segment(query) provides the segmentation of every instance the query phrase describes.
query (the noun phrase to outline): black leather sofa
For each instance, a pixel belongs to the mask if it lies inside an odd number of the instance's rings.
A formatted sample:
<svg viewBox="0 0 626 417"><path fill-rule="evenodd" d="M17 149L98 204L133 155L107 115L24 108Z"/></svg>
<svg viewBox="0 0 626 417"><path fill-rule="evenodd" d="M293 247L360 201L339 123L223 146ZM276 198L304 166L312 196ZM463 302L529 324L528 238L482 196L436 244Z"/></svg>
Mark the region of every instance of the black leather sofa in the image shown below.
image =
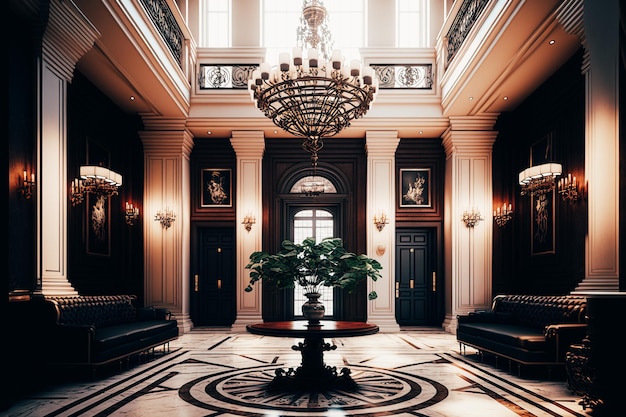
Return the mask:
<svg viewBox="0 0 626 417"><path fill-rule="evenodd" d="M50 365L82 365L91 366L95 370L97 366L123 360L135 355L148 352L159 346L169 350L169 342L177 338L179 334L177 322L166 309L147 307L135 308L136 297L131 295L110 295L103 296L45 297L49 316L47 330L47 360Z"/></svg>
<svg viewBox="0 0 626 417"><path fill-rule="evenodd" d="M574 295L496 295L493 300L491 309L458 316L457 338L462 354L466 351L465 346L471 346L481 354L489 353L497 358L504 358L518 365L518 373L523 365L564 365L566 352L572 344L581 342L587 333L586 314L586 297Z"/></svg>

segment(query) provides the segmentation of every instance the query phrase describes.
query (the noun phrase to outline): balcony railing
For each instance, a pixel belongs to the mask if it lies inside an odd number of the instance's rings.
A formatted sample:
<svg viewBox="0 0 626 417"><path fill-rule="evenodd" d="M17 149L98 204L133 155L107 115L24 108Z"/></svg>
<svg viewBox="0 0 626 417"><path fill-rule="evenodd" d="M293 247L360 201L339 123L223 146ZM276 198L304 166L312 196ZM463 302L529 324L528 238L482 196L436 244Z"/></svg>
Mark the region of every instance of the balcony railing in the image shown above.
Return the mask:
<svg viewBox="0 0 626 417"><path fill-rule="evenodd" d="M165 0L140 0L158 31L167 45L171 53L182 68L182 54L184 39L183 33L167 3Z"/></svg>
<svg viewBox="0 0 626 417"><path fill-rule="evenodd" d="M478 18L486 6L489 0L464 0L452 24L447 33L447 42L446 65L450 63L461 47Z"/></svg>

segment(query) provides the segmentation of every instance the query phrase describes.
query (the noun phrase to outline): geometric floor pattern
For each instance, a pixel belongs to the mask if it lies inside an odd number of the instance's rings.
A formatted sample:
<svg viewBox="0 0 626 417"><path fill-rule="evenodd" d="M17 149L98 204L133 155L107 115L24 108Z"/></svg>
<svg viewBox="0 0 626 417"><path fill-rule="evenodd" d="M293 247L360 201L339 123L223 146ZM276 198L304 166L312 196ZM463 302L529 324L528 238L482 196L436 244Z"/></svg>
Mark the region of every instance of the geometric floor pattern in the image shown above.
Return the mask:
<svg viewBox="0 0 626 417"><path fill-rule="evenodd" d="M298 368L301 354L291 348L299 339L262 336L245 333L196 329L171 342L169 352L156 352L153 358L110 375L93 380L85 378L51 386L17 402L4 415L17 417L70 416L229 417L240 416L407 416L458 417L557 416L588 416L579 403L580 398L569 391L563 378L513 374L492 364L481 363L474 351L468 350L461 356L455 336L440 330L419 328L395 333L378 333L373 335L325 340L338 347L324 354L324 364L340 369L347 368L359 389L348 391L321 387L313 392L270 392L266 389L278 369Z"/></svg>

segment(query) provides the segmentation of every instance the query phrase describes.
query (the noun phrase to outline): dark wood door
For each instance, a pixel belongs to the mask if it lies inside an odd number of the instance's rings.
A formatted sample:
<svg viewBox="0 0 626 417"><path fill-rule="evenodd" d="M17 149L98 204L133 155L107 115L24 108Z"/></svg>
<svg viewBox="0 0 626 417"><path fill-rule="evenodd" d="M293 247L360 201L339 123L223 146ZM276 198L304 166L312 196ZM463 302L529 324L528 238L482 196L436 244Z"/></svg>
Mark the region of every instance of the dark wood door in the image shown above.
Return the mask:
<svg viewBox="0 0 626 417"><path fill-rule="evenodd" d="M396 317L398 324L408 326L431 325L435 324L437 308L436 285L436 257L434 231L427 229L413 229L409 231L398 231L396 235L396 275L395 279Z"/></svg>
<svg viewBox="0 0 626 417"><path fill-rule="evenodd" d="M234 231L230 229L216 228L200 228L198 232L198 251L197 272L193 274L191 286L192 295L191 300L191 313L194 326L231 326L235 320L235 261Z"/></svg>

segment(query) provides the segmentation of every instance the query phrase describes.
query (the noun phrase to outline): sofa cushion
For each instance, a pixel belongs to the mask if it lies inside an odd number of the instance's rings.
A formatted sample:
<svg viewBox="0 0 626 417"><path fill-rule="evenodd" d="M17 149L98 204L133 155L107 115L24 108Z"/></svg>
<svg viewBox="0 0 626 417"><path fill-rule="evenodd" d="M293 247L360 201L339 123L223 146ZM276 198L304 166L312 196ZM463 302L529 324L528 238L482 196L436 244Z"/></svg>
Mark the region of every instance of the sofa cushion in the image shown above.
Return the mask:
<svg viewBox="0 0 626 417"><path fill-rule="evenodd" d="M132 341L140 341L149 339L156 335L162 336L165 332L173 337L178 335L177 321L171 320L167 321L159 320L147 320L137 322L125 323L112 326L96 328L94 338L94 352L100 352L112 349L116 347Z"/></svg>
<svg viewBox="0 0 626 417"><path fill-rule="evenodd" d="M507 345L532 351L541 351L546 349L546 339L542 331L532 328L519 326L514 324L494 323L466 323L458 329L463 333L473 335Z"/></svg>

